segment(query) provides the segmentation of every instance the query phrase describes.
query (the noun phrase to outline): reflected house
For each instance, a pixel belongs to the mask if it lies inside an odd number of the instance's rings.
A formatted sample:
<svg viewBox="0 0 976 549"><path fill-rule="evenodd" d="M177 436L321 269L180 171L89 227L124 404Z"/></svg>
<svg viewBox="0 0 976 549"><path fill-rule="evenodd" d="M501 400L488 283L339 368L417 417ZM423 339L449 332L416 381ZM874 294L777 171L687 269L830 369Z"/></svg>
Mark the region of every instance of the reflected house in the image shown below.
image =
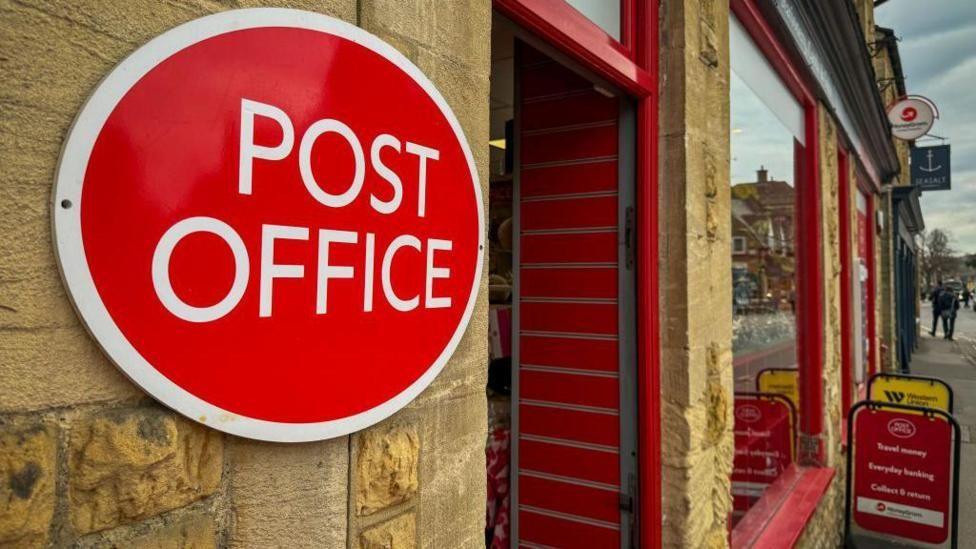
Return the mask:
<svg viewBox="0 0 976 549"><path fill-rule="evenodd" d="M794 226L795 194L794 189L787 181L771 179L765 167L757 170L757 181L739 183L732 185L732 255L734 308L740 313L781 311L792 312L795 299L795 279Z"/></svg>

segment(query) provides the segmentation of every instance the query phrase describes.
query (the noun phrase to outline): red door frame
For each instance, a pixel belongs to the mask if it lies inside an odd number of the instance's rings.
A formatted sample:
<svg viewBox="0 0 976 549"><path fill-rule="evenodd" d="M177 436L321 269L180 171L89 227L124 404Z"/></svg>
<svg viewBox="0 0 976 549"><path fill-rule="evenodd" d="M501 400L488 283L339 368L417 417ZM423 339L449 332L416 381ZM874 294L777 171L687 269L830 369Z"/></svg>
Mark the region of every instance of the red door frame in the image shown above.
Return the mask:
<svg viewBox="0 0 976 549"><path fill-rule="evenodd" d="M754 0L730 0L730 8L782 80L805 110L805 145L802 157L798 159L797 201L804 206L797 209L797 271L800 275L797 281L797 345L801 407L800 429L801 433L800 463L810 465L821 465L824 461L823 431L824 413L822 382L824 355L824 279L822 249L821 200L819 173L819 119L817 98L797 68L803 64L794 62L780 42Z"/></svg>
<svg viewBox="0 0 976 549"><path fill-rule="evenodd" d="M660 349L659 332L657 256L658 252L658 88L658 16L654 0L621 0L622 43L612 38L596 25L565 2L556 0L493 0L494 8L520 26L532 32L598 75L631 94L637 102L637 255L638 435L638 466L639 480L637 521L640 547L660 548L662 523L661 504L660 405L659 364Z"/></svg>

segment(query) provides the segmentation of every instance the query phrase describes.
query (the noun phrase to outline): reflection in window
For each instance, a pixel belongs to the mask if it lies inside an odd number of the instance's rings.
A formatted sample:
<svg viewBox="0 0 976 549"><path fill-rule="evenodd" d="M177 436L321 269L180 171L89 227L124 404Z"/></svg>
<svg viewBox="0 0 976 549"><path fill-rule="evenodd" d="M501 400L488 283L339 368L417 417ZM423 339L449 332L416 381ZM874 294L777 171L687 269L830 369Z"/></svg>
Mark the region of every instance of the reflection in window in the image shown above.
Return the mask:
<svg viewBox="0 0 976 549"><path fill-rule="evenodd" d="M736 452L732 482L734 501L733 524L737 522L795 458L797 387L796 322L796 256L794 155L799 146L794 134L740 76L733 72L731 76L731 199L733 346L735 387L735 436Z"/></svg>

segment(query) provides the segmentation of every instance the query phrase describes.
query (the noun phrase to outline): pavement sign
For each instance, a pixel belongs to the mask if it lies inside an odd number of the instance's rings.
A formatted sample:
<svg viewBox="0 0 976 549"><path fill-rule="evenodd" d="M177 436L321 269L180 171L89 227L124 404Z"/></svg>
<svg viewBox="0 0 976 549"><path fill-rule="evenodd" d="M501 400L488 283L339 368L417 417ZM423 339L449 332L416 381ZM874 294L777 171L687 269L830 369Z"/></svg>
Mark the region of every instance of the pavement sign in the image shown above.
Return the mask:
<svg viewBox="0 0 976 549"><path fill-rule="evenodd" d="M796 415L792 404L786 397L776 394L748 393L736 393L734 407L734 438L735 452L732 477L733 515L740 518L749 508L795 459Z"/></svg>
<svg viewBox="0 0 976 549"><path fill-rule="evenodd" d="M799 409L799 383L798 370L795 368L767 368L762 370L757 374L756 379L757 392L762 393L770 393L782 395L789 399L792 405L795 410Z"/></svg>
<svg viewBox="0 0 976 549"><path fill-rule="evenodd" d="M877 373L870 377L868 384L867 399L875 401L938 409L953 414L953 403L954 397L952 389L948 384L937 378L905 374Z"/></svg>
<svg viewBox="0 0 976 549"><path fill-rule="evenodd" d="M852 407L849 417L845 533L848 547L887 547L898 546L955 548L958 516L959 426L952 416L941 410L863 400Z"/></svg>

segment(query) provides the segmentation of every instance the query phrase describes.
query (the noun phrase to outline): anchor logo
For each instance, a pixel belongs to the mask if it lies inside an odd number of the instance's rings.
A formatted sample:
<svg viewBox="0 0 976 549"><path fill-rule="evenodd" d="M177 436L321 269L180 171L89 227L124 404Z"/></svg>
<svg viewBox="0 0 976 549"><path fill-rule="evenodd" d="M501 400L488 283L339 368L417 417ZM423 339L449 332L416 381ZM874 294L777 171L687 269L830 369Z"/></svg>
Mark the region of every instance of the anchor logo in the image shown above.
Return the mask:
<svg viewBox="0 0 976 549"><path fill-rule="evenodd" d="M926 153L926 158L928 162L928 166L921 166L918 168L922 171L929 173L938 171L942 169L942 165L934 166L933 168L933 159L934 153L931 149Z"/></svg>

